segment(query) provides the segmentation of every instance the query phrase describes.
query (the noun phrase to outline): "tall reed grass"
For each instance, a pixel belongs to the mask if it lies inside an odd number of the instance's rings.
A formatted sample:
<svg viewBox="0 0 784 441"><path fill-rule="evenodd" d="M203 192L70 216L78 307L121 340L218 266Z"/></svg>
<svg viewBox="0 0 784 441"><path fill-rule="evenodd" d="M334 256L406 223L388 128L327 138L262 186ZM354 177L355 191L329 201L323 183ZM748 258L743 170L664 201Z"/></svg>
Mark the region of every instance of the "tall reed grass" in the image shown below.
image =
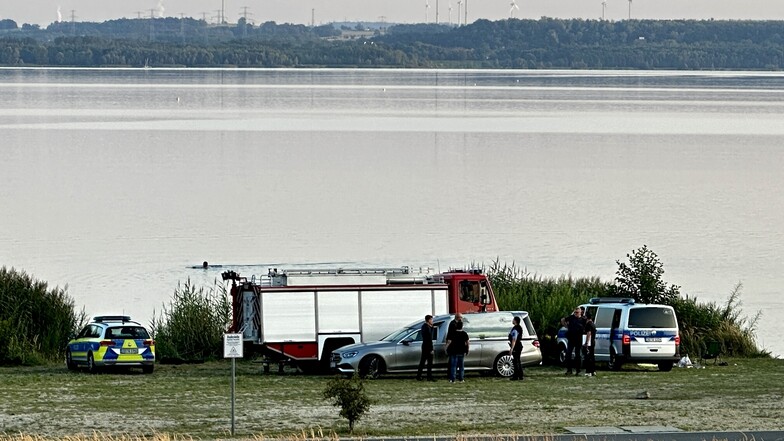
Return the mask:
<svg viewBox="0 0 784 441"><path fill-rule="evenodd" d="M574 278L567 276L548 278L529 273L523 268L495 261L488 267L487 274L492 284L500 310L524 310L528 312L537 331L543 354L546 359L556 359L558 350L556 340L560 319L570 313L576 305L587 302L591 297L604 297L616 295L616 287L611 283L601 281L598 277ZM710 341L718 341L725 355L746 357L769 356L769 352L759 349L756 343L755 336L758 313L750 319L746 318L740 306L741 285L737 284L724 304L698 302L696 298L685 295L674 297L669 303L674 307L679 321L681 337L681 353L698 357L706 351Z"/></svg>
<svg viewBox="0 0 784 441"><path fill-rule="evenodd" d="M47 283L33 278L24 272L2 267L0 271L0 365L30 365L63 359L65 347L71 335L86 323L86 314L83 309L77 313L74 302L67 292L67 286L63 288L49 288Z"/></svg>
<svg viewBox="0 0 784 441"><path fill-rule="evenodd" d="M168 306L164 305L160 316L154 314L151 324L151 331L156 341L156 357L163 362L196 362L219 358L222 356L222 343L223 335L229 327L232 311L225 286L215 283L213 287L206 289L202 287L196 288L188 279L184 284L178 285Z"/></svg>

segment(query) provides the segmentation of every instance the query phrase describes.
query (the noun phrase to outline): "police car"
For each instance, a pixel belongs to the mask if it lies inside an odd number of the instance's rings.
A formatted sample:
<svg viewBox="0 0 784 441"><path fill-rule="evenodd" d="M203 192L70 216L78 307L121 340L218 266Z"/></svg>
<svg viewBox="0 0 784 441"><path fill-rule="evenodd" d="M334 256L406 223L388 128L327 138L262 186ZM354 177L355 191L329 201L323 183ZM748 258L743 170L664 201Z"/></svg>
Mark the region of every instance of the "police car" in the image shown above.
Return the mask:
<svg viewBox="0 0 784 441"><path fill-rule="evenodd" d="M94 373L105 367L116 366L141 367L144 373L149 374L153 372L155 359L155 343L144 326L134 321L128 316L95 316L68 344L66 351L66 365L69 370L76 370L80 367L86 368L89 372Z"/></svg>
<svg viewBox="0 0 784 441"><path fill-rule="evenodd" d="M678 322L674 309L668 305L636 303L634 299L609 297L607 298L591 298L588 304L581 305L592 318L596 327L595 345L594 352L596 361L606 362L610 370L619 370L624 363L655 363L661 371L670 371L679 359L680 339ZM567 345L566 328L561 328L558 333L558 343L561 363L565 362Z"/></svg>

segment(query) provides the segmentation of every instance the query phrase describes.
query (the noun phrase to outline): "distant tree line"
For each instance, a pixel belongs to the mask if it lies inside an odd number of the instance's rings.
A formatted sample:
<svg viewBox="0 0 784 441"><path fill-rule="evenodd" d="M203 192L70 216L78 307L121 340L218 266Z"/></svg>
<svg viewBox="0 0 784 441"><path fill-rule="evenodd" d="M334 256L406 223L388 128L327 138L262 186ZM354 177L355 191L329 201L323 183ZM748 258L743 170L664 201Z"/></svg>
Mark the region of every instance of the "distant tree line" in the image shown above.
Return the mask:
<svg viewBox="0 0 784 441"><path fill-rule="evenodd" d="M784 21L647 20L568 20L544 18L537 20L512 19L497 21L479 20L472 24L459 27L433 24L397 25L367 33L361 38L341 39L342 30L330 25L313 27L270 22L255 26L242 20L236 25L211 25L202 20L172 18L111 20L103 23L59 22L42 29L35 25L18 25L11 20L0 20L0 66L172 66L205 67L235 66L244 67L395 67L492 68L690 69L712 69L781 70L784 66Z"/></svg>

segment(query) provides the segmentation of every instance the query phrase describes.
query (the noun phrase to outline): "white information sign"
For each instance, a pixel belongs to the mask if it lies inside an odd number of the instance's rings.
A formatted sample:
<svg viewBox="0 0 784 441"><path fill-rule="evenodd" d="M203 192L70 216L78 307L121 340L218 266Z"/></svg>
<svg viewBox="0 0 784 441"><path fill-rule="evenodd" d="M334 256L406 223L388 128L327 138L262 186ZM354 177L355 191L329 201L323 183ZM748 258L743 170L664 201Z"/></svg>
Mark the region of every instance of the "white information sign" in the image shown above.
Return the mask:
<svg viewBox="0 0 784 441"><path fill-rule="evenodd" d="M242 334L224 334L224 358L243 358L243 343Z"/></svg>

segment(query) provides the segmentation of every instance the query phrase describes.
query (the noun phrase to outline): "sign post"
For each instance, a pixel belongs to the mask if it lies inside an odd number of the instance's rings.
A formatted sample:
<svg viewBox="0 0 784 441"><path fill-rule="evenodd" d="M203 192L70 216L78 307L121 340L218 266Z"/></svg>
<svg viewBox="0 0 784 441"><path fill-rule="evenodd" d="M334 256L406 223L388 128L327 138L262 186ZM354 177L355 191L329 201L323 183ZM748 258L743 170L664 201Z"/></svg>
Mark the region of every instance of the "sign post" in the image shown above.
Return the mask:
<svg viewBox="0 0 784 441"><path fill-rule="evenodd" d="M224 334L224 358L231 358L232 362L231 379L231 436L235 436L235 388L236 366L236 358L243 358L243 343L242 334Z"/></svg>

